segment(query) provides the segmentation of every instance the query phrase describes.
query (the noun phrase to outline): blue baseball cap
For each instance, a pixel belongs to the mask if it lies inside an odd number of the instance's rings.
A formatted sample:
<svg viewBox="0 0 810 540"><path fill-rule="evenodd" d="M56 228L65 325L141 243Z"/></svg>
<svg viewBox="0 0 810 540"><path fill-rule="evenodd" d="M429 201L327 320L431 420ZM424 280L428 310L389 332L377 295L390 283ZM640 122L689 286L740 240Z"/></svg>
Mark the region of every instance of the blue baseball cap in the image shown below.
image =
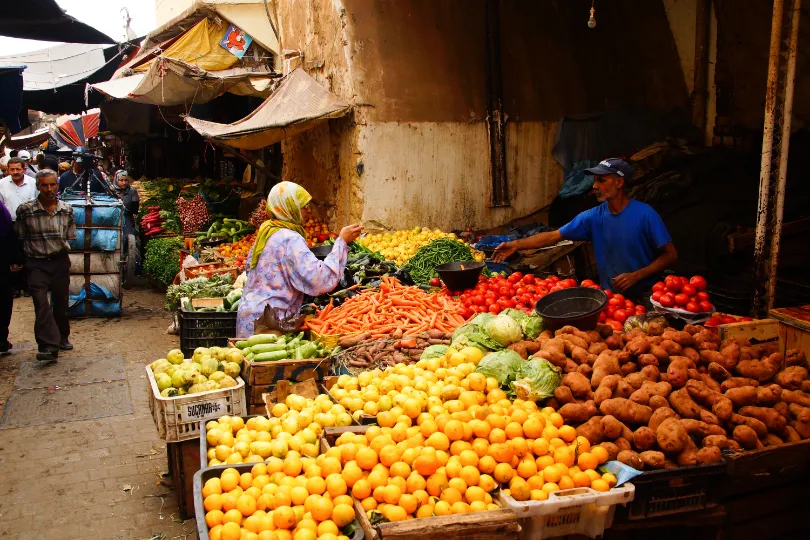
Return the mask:
<svg viewBox="0 0 810 540"><path fill-rule="evenodd" d="M615 174L623 178L627 184L632 181L633 173L632 167L626 161L616 158L609 158L602 161L596 166L585 170L584 173L592 175L602 175Z"/></svg>

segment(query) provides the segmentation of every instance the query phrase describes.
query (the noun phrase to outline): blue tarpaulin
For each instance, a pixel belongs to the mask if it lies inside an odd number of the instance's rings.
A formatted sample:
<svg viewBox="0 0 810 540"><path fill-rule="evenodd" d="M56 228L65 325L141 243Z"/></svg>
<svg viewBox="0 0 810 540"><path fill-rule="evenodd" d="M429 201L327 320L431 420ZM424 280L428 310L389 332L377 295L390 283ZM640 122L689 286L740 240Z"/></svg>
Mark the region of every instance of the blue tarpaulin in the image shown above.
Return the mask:
<svg viewBox="0 0 810 540"><path fill-rule="evenodd" d="M111 292L104 288L91 282L90 287L91 301L89 315L96 316L116 316L121 314L121 308L120 301ZM73 317L85 315L85 301L87 297L86 291L83 287L78 295L69 296L69 302L68 315Z"/></svg>
<svg viewBox="0 0 810 540"><path fill-rule="evenodd" d="M66 203L73 208L77 230L76 239L69 242L71 250L80 251L85 249L85 236L90 230L90 249L97 251L116 251L119 247L119 239L123 208L119 199L106 195L94 195L89 203L83 196L80 198L67 193L63 197ZM91 206L91 227L112 227L108 229L100 228L88 229L84 226L86 222L86 212L88 205Z"/></svg>

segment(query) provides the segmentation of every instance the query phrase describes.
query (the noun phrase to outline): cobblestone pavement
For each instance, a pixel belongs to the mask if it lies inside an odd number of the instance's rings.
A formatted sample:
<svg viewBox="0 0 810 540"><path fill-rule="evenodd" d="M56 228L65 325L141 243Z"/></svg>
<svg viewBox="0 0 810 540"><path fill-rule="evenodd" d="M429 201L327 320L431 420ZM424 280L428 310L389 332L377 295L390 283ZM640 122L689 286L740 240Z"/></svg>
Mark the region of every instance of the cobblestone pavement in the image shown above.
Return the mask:
<svg viewBox="0 0 810 540"><path fill-rule="evenodd" d="M75 421L45 423L14 428L0 427L0 538L34 540L59 539L148 539L161 540L197 538L193 520L182 522L178 517L176 495L167 476L166 444L159 439L148 407L144 366L178 345L178 338L165 333L170 318L162 308L163 294L144 290L126 291L124 298L124 316L120 318L73 320L71 340L76 349L60 355L58 369L53 367L54 380L45 379L50 386L39 390L46 396L51 392L70 392L83 383L60 382L71 363L81 362L83 358L116 355L123 356L125 371L119 374L128 384L116 383L129 391L133 412L105 410L104 417ZM3 423L12 420L8 410L23 390L14 388L21 363L34 361L33 308L29 297L16 300L9 339L20 352L0 358L0 410L4 410ZM83 402L73 403L69 394L62 394L58 403L68 403L71 410L49 411L40 416L27 399L25 410L18 406L13 412L33 424L46 417L74 415L93 410L96 405L83 396L94 394L86 389L78 394ZM93 370L84 370L83 377L93 376ZM42 403L43 410L49 400L45 397Z"/></svg>

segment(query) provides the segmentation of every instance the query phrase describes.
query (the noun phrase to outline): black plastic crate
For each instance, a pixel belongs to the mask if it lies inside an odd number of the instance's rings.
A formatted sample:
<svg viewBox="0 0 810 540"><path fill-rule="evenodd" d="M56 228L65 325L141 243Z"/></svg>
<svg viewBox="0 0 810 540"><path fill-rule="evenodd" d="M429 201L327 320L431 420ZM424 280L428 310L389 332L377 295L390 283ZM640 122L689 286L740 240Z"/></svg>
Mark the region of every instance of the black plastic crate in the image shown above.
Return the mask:
<svg viewBox="0 0 810 540"><path fill-rule="evenodd" d="M650 471L645 472L631 480L635 487L635 496L632 502L617 508L617 517L626 520L635 520L682 513L705 509L716 505L721 481L725 473L725 463Z"/></svg>
<svg viewBox="0 0 810 540"><path fill-rule="evenodd" d="M180 310L179 315L180 337L180 347L185 357L189 358L197 347L227 347L228 339L236 336L236 328L237 312L189 312Z"/></svg>

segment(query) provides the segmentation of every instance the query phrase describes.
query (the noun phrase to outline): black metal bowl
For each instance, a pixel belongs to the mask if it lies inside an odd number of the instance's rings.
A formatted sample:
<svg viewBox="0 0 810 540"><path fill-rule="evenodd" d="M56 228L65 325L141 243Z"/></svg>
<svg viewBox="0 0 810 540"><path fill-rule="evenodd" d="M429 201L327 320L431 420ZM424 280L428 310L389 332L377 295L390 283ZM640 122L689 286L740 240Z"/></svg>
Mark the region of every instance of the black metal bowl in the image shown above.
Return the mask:
<svg viewBox="0 0 810 540"><path fill-rule="evenodd" d="M460 291L475 287L486 263L473 261L465 261L444 264L435 268L444 284L452 291Z"/></svg>
<svg viewBox="0 0 810 540"><path fill-rule="evenodd" d="M567 325L571 325L581 330L591 330L595 328L601 312L607 304L608 299L606 294L600 290L587 287L574 287L548 294L539 300L535 306L535 311L544 319L546 328L554 330Z"/></svg>
<svg viewBox="0 0 810 540"><path fill-rule="evenodd" d="M321 245L315 246L310 248L310 251L315 255L318 260L324 260L331 252L333 248L333 245Z"/></svg>

